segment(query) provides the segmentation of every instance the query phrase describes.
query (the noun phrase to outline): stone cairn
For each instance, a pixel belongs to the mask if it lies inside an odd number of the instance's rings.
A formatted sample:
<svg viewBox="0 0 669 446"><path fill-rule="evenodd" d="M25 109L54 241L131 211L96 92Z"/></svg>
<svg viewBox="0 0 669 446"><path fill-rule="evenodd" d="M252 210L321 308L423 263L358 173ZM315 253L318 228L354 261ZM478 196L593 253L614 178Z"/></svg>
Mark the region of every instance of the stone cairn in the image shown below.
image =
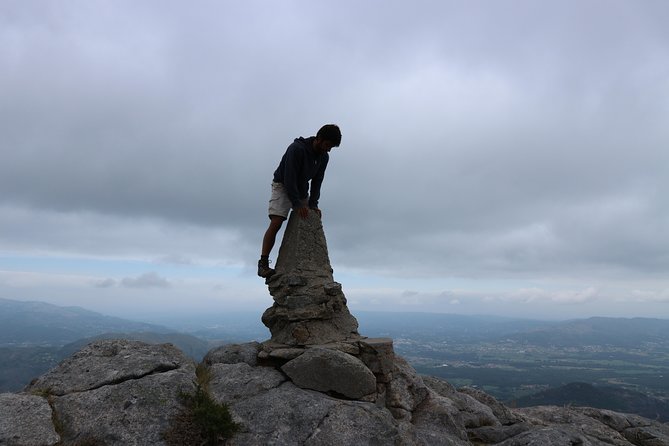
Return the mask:
<svg viewBox="0 0 669 446"><path fill-rule="evenodd" d="M353 370L370 369L367 389L360 392L375 393L377 389L371 383L381 384L390 382L395 357L391 338L368 338L358 334L358 323L354 316L349 312L341 284L334 281L321 219L315 212L310 212L307 218L303 219L293 212L288 221L276 264L276 273L265 281L275 303L263 313L262 322L271 330L271 339L262 343L258 356L258 360L278 364L291 360L282 370L290 375L287 369L304 370L309 368L299 367L299 363L312 359L329 366L335 375L339 369ZM337 389L318 389L313 389L337 393ZM301 361L291 361L308 352ZM355 398L363 396L358 391L358 395L347 395ZM359 362L361 367L354 367L353 362ZM318 383L303 387L319 387Z"/></svg>

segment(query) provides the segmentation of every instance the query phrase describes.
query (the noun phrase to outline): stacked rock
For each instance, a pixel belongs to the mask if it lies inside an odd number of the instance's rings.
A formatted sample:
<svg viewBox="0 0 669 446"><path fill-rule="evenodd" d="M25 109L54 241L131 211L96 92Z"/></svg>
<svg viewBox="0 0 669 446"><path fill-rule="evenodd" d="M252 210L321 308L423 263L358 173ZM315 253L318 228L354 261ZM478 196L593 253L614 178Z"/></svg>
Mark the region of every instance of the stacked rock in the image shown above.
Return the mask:
<svg viewBox="0 0 669 446"><path fill-rule="evenodd" d="M276 273L266 280L274 302L273 306L267 309L262 317L262 321L270 330L273 342L290 346L305 346L360 339L358 332L358 322L349 312L341 285L334 281L321 220L315 212L310 212L308 217L303 219L292 213L288 222L276 264Z"/></svg>
<svg viewBox="0 0 669 446"><path fill-rule="evenodd" d="M279 252L275 274L266 280L275 303L263 313L262 321L269 328L272 335L271 339L261 344L258 356L259 360L272 360L280 363L293 360L305 354L299 361L285 365L284 372L294 376L301 386L321 390L325 382L334 387L328 390L354 398L378 391L374 384L391 382L394 354L391 338L365 338L358 333L358 321L350 314L341 285L334 281L324 231L320 217L314 212L310 212L307 218L301 218L294 212L290 216ZM336 382L350 382L343 373L337 380L323 376L308 385L298 373L311 369L310 364L321 370L335 371L340 369L342 364L347 364L346 370L359 370L358 378L362 384L361 389L343 390L346 386L338 386ZM359 368L352 367L352 362L361 363Z"/></svg>

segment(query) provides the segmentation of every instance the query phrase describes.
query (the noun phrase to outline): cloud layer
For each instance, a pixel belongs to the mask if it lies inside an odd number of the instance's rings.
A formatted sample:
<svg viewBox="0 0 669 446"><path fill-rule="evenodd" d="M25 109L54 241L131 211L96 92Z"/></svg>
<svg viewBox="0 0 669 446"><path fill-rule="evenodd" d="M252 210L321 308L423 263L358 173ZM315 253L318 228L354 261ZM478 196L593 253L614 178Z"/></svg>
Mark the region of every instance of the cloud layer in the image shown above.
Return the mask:
<svg viewBox="0 0 669 446"><path fill-rule="evenodd" d="M505 3L432 1L308 2L298 0L278 3L251 1L236 5L206 0L188 8L179 2L7 2L0 14L0 151L0 246L11 255L0 270L39 273L33 266L16 264L16 258L70 257L145 262L141 269L89 273L96 284L114 289L174 284L170 271L156 270L156 259L196 270L199 265L229 265L251 274L267 219L265 214L271 175L286 147L296 136L310 136L324 123L337 122L343 130L342 147L333 150L321 200L333 266L356 281L368 278L368 288L382 288L384 279L425 280L434 296L452 288L453 281L464 280L479 290L496 288L497 296L556 293L550 302L605 303L605 296L663 295L669 284L664 277L669 267L669 131L667 127L669 95L669 6L663 2L569 1L550 4L519 0ZM396 284L395 290L412 289L412 283ZM467 297L455 296L447 302L464 302Z"/></svg>

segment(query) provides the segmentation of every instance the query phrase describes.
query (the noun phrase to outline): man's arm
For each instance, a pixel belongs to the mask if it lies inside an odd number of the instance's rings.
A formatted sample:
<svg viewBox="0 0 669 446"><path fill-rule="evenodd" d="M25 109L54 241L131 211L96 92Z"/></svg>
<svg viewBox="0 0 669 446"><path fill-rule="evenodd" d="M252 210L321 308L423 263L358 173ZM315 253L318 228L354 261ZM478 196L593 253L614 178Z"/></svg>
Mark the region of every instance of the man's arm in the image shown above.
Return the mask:
<svg viewBox="0 0 669 446"><path fill-rule="evenodd" d="M298 183L298 171L297 173L298 166L301 166L303 161L301 155L301 151L292 145L286 150L283 177L283 181L284 187L294 209L298 209L302 205L299 194Z"/></svg>
<svg viewBox="0 0 669 446"><path fill-rule="evenodd" d="M325 157L325 158L318 171L311 181L310 189L309 202L309 207L313 209L318 209L318 203L320 196L320 191L321 187L324 177L325 171L330 157Z"/></svg>

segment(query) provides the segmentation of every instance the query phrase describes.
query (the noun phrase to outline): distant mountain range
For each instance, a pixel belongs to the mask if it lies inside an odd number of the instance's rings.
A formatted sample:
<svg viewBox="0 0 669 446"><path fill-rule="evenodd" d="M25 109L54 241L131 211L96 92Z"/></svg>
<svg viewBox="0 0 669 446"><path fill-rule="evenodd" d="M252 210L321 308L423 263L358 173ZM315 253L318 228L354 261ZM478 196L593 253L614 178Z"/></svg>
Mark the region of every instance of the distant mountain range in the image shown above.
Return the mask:
<svg viewBox="0 0 669 446"><path fill-rule="evenodd" d="M548 326L542 326L519 333L510 334L508 337L524 343L535 345L549 345L566 347L576 345L608 345L622 347L636 347L645 343L651 343L666 342L669 335L669 320L646 318L614 318L595 317L587 319L567 321Z"/></svg>
<svg viewBox="0 0 669 446"><path fill-rule="evenodd" d="M361 334L369 336L383 336L395 338L409 337L413 339L433 339L437 337L446 337L453 340L461 339L476 340L492 339L517 333L521 333L539 329L543 327L551 327L558 323L554 322L493 316L445 314L441 313L389 312L375 312L362 311L354 313L360 325L359 330Z"/></svg>
<svg viewBox="0 0 669 446"><path fill-rule="evenodd" d="M386 336L395 338L430 339L441 337L454 341L460 340L497 342L501 340L509 340L529 345L567 347L581 347L586 345L613 346L624 348L637 347L646 343L666 342L669 337L669 320L646 318L617 318L595 317L584 319L561 321L546 321L506 318L490 316L471 316L447 314L360 312L355 314L360 324L360 333L372 336Z"/></svg>
<svg viewBox="0 0 669 446"><path fill-rule="evenodd" d="M119 318L107 316L77 307L62 307L40 302L26 302L4 299L0 299L0 392L17 391L21 389L33 378L45 372L62 360L94 340L116 338L139 340L149 343L171 343L198 362L215 343L203 340L191 335L177 332L164 326L131 321Z"/></svg>
<svg viewBox="0 0 669 446"><path fill-rule="evenodd" d="M269 339L269 333L260 321L260 314L246 313L212 314L187 318L176 316L172 319L159 320L160 324L142 323L104 315L77 307L62 307L40 302L25 302L0 298L0 391L16 391L23 387L29 379L42 373L92 340L102 338L123 338L140 340L151 343L171 342L197 361L214 345L221 342L242 342ZM361 334L372 337L385 336L398 340L407 339L425 343L446 340L464 345L479 342L493 344L507 342L531 345L573 347L579 348L588 345L616 346L626 349L656 342L666 342L669 335L669 320L634 318L594 318L565 321L545 321L484 316L470 316L446 314L373 312L353 312L359 322ZM598 407L596 401L622 401L629 405L607 406L617 410L628 410L652 418L654 413L668 413L662 401L644 400L630 391L613 395L609 388L570 384L562 388L554 389L517 401L517 405L549 404L582 404Z"/></svg>
<svg viewBox="0 0 669 446"><path fill-rule="evenodd" d="M0 298L0 346L62 346L80 339L93 336L107 332L148 332L165 333L175 331L165 327L139 322L135 322L104 315L77 307L63 307L41 302L28 302L5 299Z"/></svg>
<svg viewBox="0 0 669 446"><path fill-rule="evenodd" d="M647 343L666 341L669 336L669 320L644 318L608 318L600 317L563 321L547 321L487 316L477 316L433 313L360 312L353 312L359 322L359 333L368 336L385 336L395 338L409 337L416 340L442 338L451 340L488 341L510 340L526 344L564 346L609 345L624 347L632 347ZM163 333L185 332L203 339L224 339L237 342L268 337L269 333L260 321L260 314L247 313L233 313L186 318L177 317L161 320L162 325L131 321L104 315L78 307L63 307L41 302L25 302L0 298L0 346L62 346L80 339L93 337L105 333L135 333L140 332Z"/></svg>

